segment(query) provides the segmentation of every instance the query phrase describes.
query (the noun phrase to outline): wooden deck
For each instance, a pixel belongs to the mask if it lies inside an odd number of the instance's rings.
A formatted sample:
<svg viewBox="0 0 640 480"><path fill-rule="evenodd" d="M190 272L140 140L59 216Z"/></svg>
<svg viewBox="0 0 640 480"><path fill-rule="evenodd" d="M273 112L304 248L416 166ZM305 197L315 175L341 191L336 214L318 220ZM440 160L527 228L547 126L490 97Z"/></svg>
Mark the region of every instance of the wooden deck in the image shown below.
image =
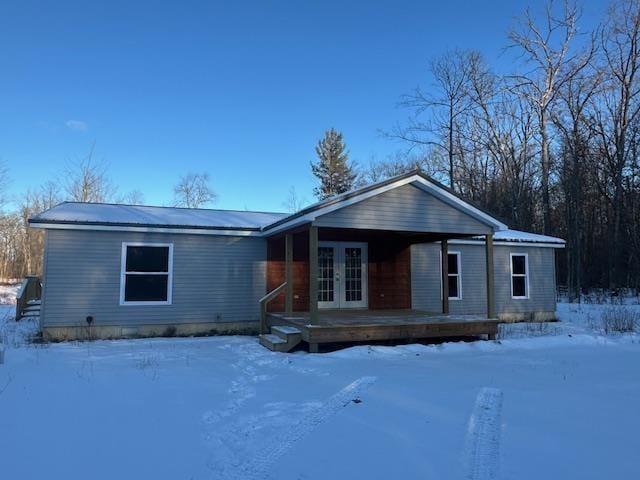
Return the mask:
<svg viewBox="0 0 640 480"><path fill-rule="evenodd" d="M368 310L354 309L352 310L319 310L317 322L310 324L308 312L295 312L291 314L279 313L267 313L267 322L269 327L282 325L296 327L302 331L302 340L309 343L312 351L321 343L356 342L396 340L409 340L431 338L477 336L485 335L493 339L497 333L499 321L476 315L437 315L417 310Z"/></svg>

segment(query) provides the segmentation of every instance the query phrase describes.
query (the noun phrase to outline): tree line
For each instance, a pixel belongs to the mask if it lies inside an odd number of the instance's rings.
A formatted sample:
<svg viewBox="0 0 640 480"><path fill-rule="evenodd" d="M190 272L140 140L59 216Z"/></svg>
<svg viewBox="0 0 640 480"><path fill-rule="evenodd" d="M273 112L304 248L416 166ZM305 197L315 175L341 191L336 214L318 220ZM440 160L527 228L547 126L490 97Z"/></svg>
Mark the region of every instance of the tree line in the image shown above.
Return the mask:
<svg viewBox="0 0 640 480"><path fill-rule="evenodd" d="M538 12L525 11L505 34L505 53L514 59L507 72L500 71L473 48L451 50L428 61L430 83L400 97L399 106L407 111L407 119L380 132L400 145L397 154L362 166L351 162L342 132L330 128L316 146L317 161L311 162L312 173L319 179L314 194L320 199L417 168L443 182L458 194L493 212L513 228L558 236L567 239L567 249L559 256L558 281L567 283L575 296L582 287L640 287L640 26L640 0L612 0L599 24L589 31L583 24L580 5L568 0L548 3ZM0 216L0 279L40 271L41 233L26 228L28 216L64 200L125 203L143 203L143 195L137 191L119 195L102 163L93 161L93 149L87 157L69 165L61 179L25 193L17 210ZM174 189L174 205L195 208L215 201L207 173L184 175ZM295 212L306 203L292 187L283 205ZM3 204L2 193L6 177L0 166L0 212Z"/></svg>
<svg viewBox="0 0 640 480"><path fill-rule="evenodd" d="M46 182L38 188L27 190L19 199L10 199L7 193L10 175L8 167L0 162L0 279L17 279L29 274L40 274L42 270L42 260L44 241L44 235L41 230L29 228L28 223L29 218L64 201L127 204L140 205L144 203L144 195L138 189L127 193L121 193L108 174L108 166L104 161L95 159L94 145L86 155L74 161L69 162L58 177ZM173 188L174 197L171 206L190 208L196 208L213 203L217 197L210 185L210 176L206 173L190 173L182 176ZM18 206L12 209L7 208L11 200Z"/></svg>
<svg viewBox="0 0 640 480"><path fill-rule="evenodd" d="M444 181L458 194L495 213L513 228L559 236L567 240L566 255L559 254L559 281L566 280L574 297L584 287L640 287L640 0L613 0L600 23L590 32L582 26L580 6L567 0L562 3L547 3L541 16L526 10L504 37L506 53L514 55L513 71L499 74L477 50L452 50L431 60L427 68L433 82L401 97L400 106L408 110L408 118L382 133L405 144L404 153L362 168L349 163L349 175L358 174L346 189L418 168ZM317 198L327 197L321 188Z"/></svg>

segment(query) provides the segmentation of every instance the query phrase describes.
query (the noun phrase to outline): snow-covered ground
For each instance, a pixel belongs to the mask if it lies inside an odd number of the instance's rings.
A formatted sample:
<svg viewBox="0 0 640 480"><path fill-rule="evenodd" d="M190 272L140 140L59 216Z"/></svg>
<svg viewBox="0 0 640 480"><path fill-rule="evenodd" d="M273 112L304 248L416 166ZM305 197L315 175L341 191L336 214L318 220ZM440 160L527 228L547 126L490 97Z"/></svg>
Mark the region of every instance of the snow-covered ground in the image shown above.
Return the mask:
<svg viewBox="0 0 640 480"><path fill-rule="evenodd" d="M0 283L0 305L15 304L15 300L17 292L19 288L20 284L18 281L13 283Z"/></svg>
<svg viewBox="0 0 640 480"><path fill-rule="evenodd" d="M355 347L326 354L281 354L268 352L251 337L228 337L89 342L42 345L24 343L35 324L11 321L12 307L0 305L0 327L6 343L6 363L0 366L0 478L15 479L289 479L567 479L640 478L640 338L634 334L605 336L594 330L601 306L577 307L559 304L560 323L542 325L508 325L498 342L449 343L436 346Z"/></svg>

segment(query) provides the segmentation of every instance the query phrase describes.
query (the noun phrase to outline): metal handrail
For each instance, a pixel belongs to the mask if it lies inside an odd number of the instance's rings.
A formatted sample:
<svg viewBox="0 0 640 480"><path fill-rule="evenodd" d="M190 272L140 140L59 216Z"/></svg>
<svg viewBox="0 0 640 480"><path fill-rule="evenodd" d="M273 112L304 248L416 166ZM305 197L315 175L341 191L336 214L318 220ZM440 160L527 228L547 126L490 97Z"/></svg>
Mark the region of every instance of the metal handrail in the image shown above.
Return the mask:
<svg viewBox="0 0 640 480"><path fill-rule="evenodd" d="M265 335L266 331L266 322L267 304L280 294L287 286L287 282L286 281L265 295L259 300L260 308L260 333Z"/></svg>

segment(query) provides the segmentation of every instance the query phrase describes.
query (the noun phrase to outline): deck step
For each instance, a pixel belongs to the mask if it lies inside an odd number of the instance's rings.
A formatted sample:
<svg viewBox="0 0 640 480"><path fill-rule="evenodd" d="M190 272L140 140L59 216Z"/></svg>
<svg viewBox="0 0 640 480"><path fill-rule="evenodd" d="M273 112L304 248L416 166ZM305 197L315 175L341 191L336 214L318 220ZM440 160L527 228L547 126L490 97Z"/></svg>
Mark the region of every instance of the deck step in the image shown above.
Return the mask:
<svg viewBox="0 0 640 480"><path fill-rule="evenodd" d="M283 339L288 340L293 337L299 336L301 340L302 331L296 327L290 326L271 326L271 332L277 335Z"/></svg>
<svg viewBox="0 0 640 480"><path fill-rule="evenodd" d="M23 312L24 312L23 314L27 312L40 312L41 307L39 306L41 305L30 305L24 309Z"/></svg>
<svg viewBox="0 0 640 480"><path fill-rule="evenodd" d="M288 351L288 346L287 341L283 339L277 335L273 334L261 334L259 337L259 341L261 345L268 349L272 351L284 352Z"/></svg>
<svg viewBox="0 0 640 480"><path fill-rule="evenodd" d="M290 351L302 341L302 331L295 327L287 326L273 326L270 331L273 333L260 335L260 343L267 348L273 351L286 352Z"/></svg>
<svg viewBox="0 0 640 480"><path fill-rule="evenodd" d="M40 311L38 310L36 311L26 311L22 313L21 318L39 317L40 315Z"/></svg>

